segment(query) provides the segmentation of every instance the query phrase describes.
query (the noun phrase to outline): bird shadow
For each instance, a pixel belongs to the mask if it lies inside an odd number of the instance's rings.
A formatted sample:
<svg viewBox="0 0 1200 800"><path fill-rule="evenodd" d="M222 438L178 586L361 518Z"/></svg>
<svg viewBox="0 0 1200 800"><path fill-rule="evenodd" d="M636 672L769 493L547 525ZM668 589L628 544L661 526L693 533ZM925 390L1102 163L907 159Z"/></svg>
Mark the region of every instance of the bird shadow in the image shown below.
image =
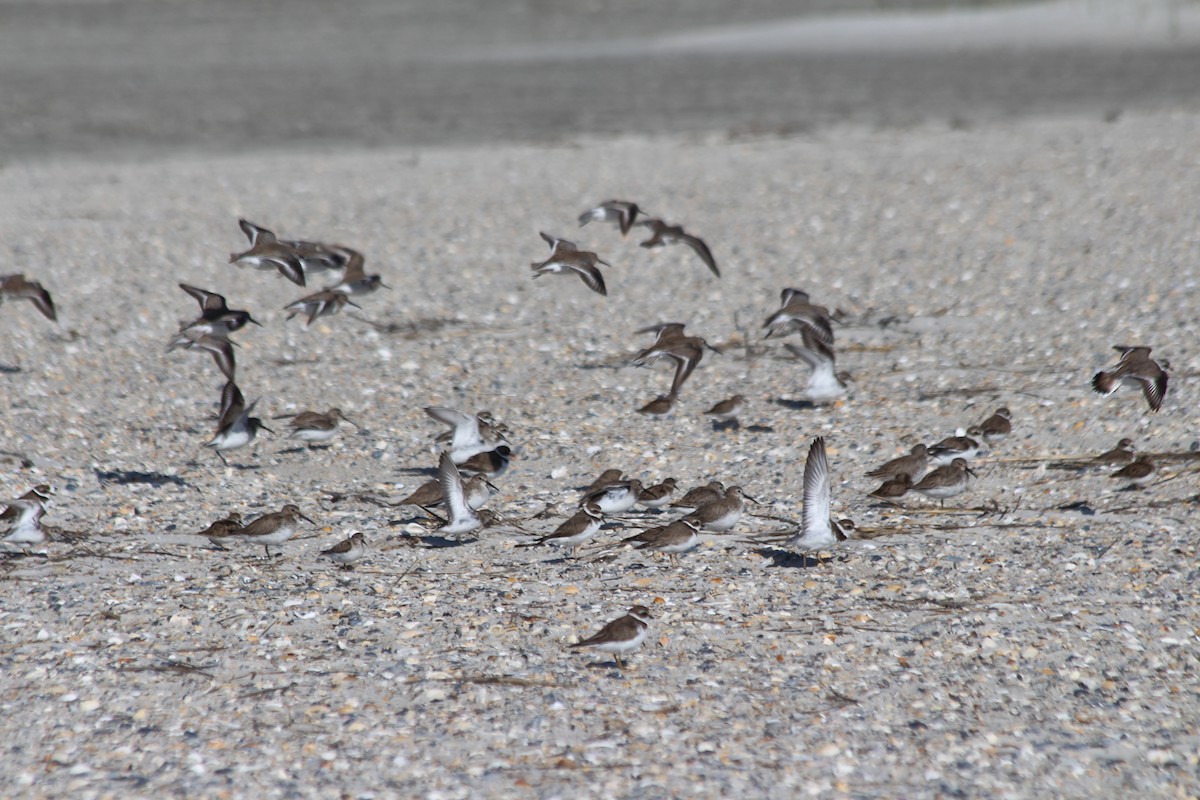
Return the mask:
<svg viewBox="0 0 1200 800"><path fill-rule="evenodd" d="M169 475L157 472L148 472L133 470L104 470L94 469L97 480L101 485L110 484L126 485L135 484L145 484L160 487L168 484L188 488L192 488L188 482L177 475Z"/></svg>
<svg viewBox="0 0 1200 800"><path fill-rule="evenodd" d="M795 400L784 398L775 398L772 402L790 410L811 410L817 408L818 405L808 400Z"/></svg>
<svg viewBox="0 0 1200 800"><path fill-rule="evenodd" d="M820 566L830 561L831 557L819 558L814 558L807 555L770 547L763 547L755 550L755 553L771 562L770 566L780 568L805 569Z"/></svg>
<svg viewBox="0 0 1200 800"><path fill-rule="evenodd" d="M292 454L308 452L318 450L326 450L330 449L332 445L324 444L326 445L302 445L279 450L276 454Z"/></svg>

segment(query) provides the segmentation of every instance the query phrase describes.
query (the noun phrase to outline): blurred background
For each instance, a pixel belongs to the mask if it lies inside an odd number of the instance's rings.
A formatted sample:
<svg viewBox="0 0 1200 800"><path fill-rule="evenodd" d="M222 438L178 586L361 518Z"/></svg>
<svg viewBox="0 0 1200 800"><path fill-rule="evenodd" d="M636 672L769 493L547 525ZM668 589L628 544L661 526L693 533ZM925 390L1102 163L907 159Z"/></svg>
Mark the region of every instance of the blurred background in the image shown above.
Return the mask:
<svg viewBox="0 0 1200 800"><path fill-rule="evenodd" d="M884 127L930 123L969 127L1016 116L1085 112L1114 120L1127 110L1200 109L1200 3L1195 0L1056 0L1050 3L979 0L352 0L0 0L0 157L6 160L73 154L119 158L169 151L233 152L294 147L378 147L515 142L565 143L581 137L670 133L724 137L796 135L847 122Z"/></svg>

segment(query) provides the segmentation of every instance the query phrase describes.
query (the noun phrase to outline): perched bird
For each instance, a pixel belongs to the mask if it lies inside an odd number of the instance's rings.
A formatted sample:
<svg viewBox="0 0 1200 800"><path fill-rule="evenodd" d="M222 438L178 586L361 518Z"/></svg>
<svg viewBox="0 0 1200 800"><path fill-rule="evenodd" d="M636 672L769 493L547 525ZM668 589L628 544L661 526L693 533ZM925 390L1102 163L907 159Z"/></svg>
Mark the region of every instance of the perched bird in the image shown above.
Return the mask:
<svg viewBox="0 0 1200 800"><path fill-rule="evenodd" d="M215 521L203 530L197 532L196 535L205 537L210 539L227 537L240 530L243 526L241 514L236 512L231 512L225 517Z"/></svg>
<svg viewBox="0 0 1200 800"><path fill-rule="evenodd" d="M641 414L648 416L659 417L665 416L670 413L677 398L673 395L658 395L655 400L651 401L637 410Z"/></svg>
<svg viewBox="0 0 1200 800"><path fill-rule="evenodd" d="M929 463L933 466L944 466L950 464L956 459L973 459L981 453L981 447L979 441L971 437L959 435L959 436L948 437L929 447L927 451L929 459Z"/></svg>
<svg viewBox="0 0 1200 800"><path fill-rule="evenodd" d="M943 508L945 499L959 495L966 490L968 483L968 477L977 475L968 465L967 461L961 457L957 457L948 465L940 466L926 475L917 483L912 486L912 490L920 492L933 499L937 499Z"/></svg>
<svg viewBox="0 0 1200 800"><path fill-rule="evenodd" d="M723 428L727 426L737 429L741 427L738 418L745 405L745 397L738 394L715 404L704 413L713 420L714 429Z"/></svg>
<svg viewBox="0 0 1200 800"><path fill-rule="evenodd" d="M637 354L631 362L634 366L641 367L648 366L664 358L676 362L676 371L668 395L677 397L684 383L701 361L705 347L719 353L718 349L711 346L701 337L687 336L683 333L685 325L681 323L664 323L636 330L636 333L656 332L655 342Z"/></svg>
<svg viewBox="0 0 1200 800"><path fill-rule="evenodd" d="M1111 478L1129 481L1129 488L1141 488L1151 483L1156 477L1156 466L1147 455L1141 455L1131 463L1111 474Z"/></svg>
<svg viewBox="0 0 1200 800"><path fill-rule="evenodd" d="M676 244L682 244L691 248L716 277L720 277L720 273L710 249L702 239L686 233L681 225L669 225L661 220L651 218L640 221L634 224L651 228L651 238L639 243L642 248L653 248Z"/></svg>
<svg viewBox="0 0 1200 800"><path fill-rule="evenodd" d="M739 486L732 486L726 489L722 498L698 507L684 518L696 522L699 529L712 532L726 532L732 529L742 517L745 508L744 499L750 499Z"/></svg>
<svg viewBox="0 0 1200 800"><path fill-rule="evenodd" d="M824 437L816 437L810 445L803 474L803 503L801 527L788 541L788 545L802 551L820 551L847 539L845 521L834 520L831 515L831 477Z"/></svg>
<svg viewBox="0 0 1200 800"><path fill-rule="evenodd" d="M698 534L700 523L688 516L665 525L648 529L622 540L622 543L631 543L641 550L665 553L673 564L677 564L679 554L695 549L699 542Z"/></svg>
<svg viewBox="0 0 1200 800"><path fill-rule="evenodd" d="M545 544L566 546L573 557L581 544L593 536L600 528L603 522L603 517L599 506L594 503L588 503L578 510L575 514L560 525L551 533L540 537L526 546Z"/></svg>
<svg viewBox="0 0 1200 800"><path fill-rule="evenodd" d="M463 477L448 452L443 452L439 458L438 479L441 485L447 513L447 522L437 529L437 533L449 536L454 536L474 531L484 527L485 521L482 516L469 506L466 500L466 490Z"/></svg>
<svg viewBox="0 0 1200 800"><path fill-rule="evenodd" d="M582 227L590 222L597 221L616 223L622 235L626 235L640 213L644 217L645 213L636 203L620 200L609 200L583 212L578 218L579 225Z"/></svg>
<svg viewBox="0 0 1200 800"><path fill-rule="evenodd" d="M1121 383L1125 383L1140 387L1147 401L1151 411L1156 412L1160 409L1167 392L1169 363L1165 360L1155 360L1150 357L1152 348L1143 346L1130 346L1118 345L1113 348L1122 354L1114 370L1098 372L1093 378L1092 385L1095 391L1102 394L1112 394Z"/></svg>
<svg viewBox="0 0 1200 800"><path fill-rule="evenodd" d="M659 483L641 490L637 503L644 507L652 509L659 509L666 506L677 489L677 482L675 478L669 478Z"/></svg>
<svg viewBox="0 0 1200 800"><path fill-rule="evenodd" d="M230 401L219 419L215 435L205 446L213 449L221 459L224 465L229 466L222 452L240 448L252 443L261 428L273 433L259 418L251 416L258 400L246 406L240 392L234 384L229 391L232 382L227 383L222 395L222 405Z"/></svg>
<svg viewBox="0 0 1200 800"><path fill-rule="evenodd" d="M605 470L595 479L588 486L584 487L583 492L589 492L597 488L621 481L623 478L623 471L619 469L610 469Z"/></svg>
<svg viewBox="0 0 1200 800"><path fill-rule="evenodd" d="M888 480L903 475L909 477L909 485L922 477L926 469L928 458L926 445L922 444L914 445L908 454L891 460L876 468L866 473L866 477Z"/></svg>
<svg viewBox="0 0 1200 800"><path fill-rule="evenodd" d="M906 494L913 484L913 480L908 473L903 472L885 480L875 491L868 495L892 504Z"/></svg>
<svg viewBox="0 0 1200 800"><path fill-rule="evenodd" d="M603 276L596 265L612 266L599 258L595 252L579 250L574 243L542 233L541 237L550 244L552 251L550 257L543 261L530 263L534 279L546 274L573 273L579 276L588 288L602 295L608 295Z"/></svg>
<svg viewBox="0 0 1200 800"><path fill-rule="evenodd" d="M846 394L847 382L850 377L848 373L836 371L833 348L806 330L802 334L803 346L796 346L789 343L784 347L809 366L810 374L805 387L800 394L812 404L821 404L834 401Z"/></svg>
<svg viewBox="0 0 1200 800"><path fill-rule="evenodd" d="M618 670L624 670L620 655L638 647L647 638L648 622L651 618L650 611L644 606L638 605L630 608L626 615L605 625L599 632L585 639L570 645L572 648L589 647L613 654Z"/></svg>
<svg viewBox="0 0 1200 800"><path fill-rule="evenodd" d="M24 274L17 273L6 275L0 275L0 306L6 299L26 299L31 301L42 315L53 322L57 322L57 316L55 306L49 293L39 282L26 280Z"/></svg>
<svg viewBox="0 0 1200 800"><path fill-rule="evenodd" d="M268 546L282 544L293 537L301 519L315 525L312 520L300 512L298 505L286 504L281 510L263 515L231 534L233 536L245 537L247 541L263 545L268 559L271 557Z"/></svg>
<svg viewBox="0 0 1200 800"><path fill-rule="evenodd" d="M826 307L810 303L810 295L805 291L793 288L786 288L781 291L781 307L767 318L762 327L767 330L763 338L786 335L796 332L805 332L832 350L834 342L834 334L832 326L832 316Z"/></svg>
<svg viewBox="0 0 1200 800"><path fill-rule="evenodd" d="M635 479L608 484L597 488L585 494L579 504L580 508L594 503L603 515L613 515L622 513L633 507L640 497L643 490L643 486L640 480Z"/></svg>
<svg viewBox="0 0 1200 800"><path fill-rule="evenodd" d="M353 535L330 548L320 551L320 555L325 557L337 564L343 569L351 569L354 562L362 558L366 551L366 541L363 533L356 531Z"/></svg>
<svg viewBox="0 0 1200 800"><path fill-rule="evenodd" d="M1091 460L1093 464L1099 466L1120 466L1128 464L1134 461L1136 448L1132 439L1123 437L1114 448L1103 453Z"/></svg>
<svg viewBox="0 0 1200 800"><path fill-rule="evenodd" d="M284 310L290 311L287 320L291 319L297 315L302 313L307 315L306 327L312 324L318 317L337 315L346 304L362 309L359 305L351 300L349 294L330 289L326 289L309 295L285 306Z"/></svg>
<svg viewBox="0 0 1200 800"><path fill-rule="evenodd" d="M1007 407L1000 407L989 417L973 429L981 438L990 443L1002 440L1010 434L1012 429L1011 420L1011 413Z"/></svg>
<svg viewBox="0 0 1200 800"><path fill-rule="evenodd" d="M670 506L684 513L689 513L704 505L722 499L725 493L725 488L722 482L714 480L703 486L692 488L677 501L670 504Z"/></svg>
<svg viewBox="0 0 1200 800"><path fill-rule="evenodd" d="M503 445L511 445L506 436L506 429L496 423L488 411L473 414L455 409L443 407L427 407L423 410L430 417L449 426L450 430L439 435L435 441L448 444L448 449L454 462L460 464L475 455L493 450Z"/></svg>
<svg viewBox="0 0 1200 800"><path fill-rule="evenodd" d="M357 424L345 416L339 408L335 407L324 413L309 411L304 411L293 417L290 423L292 437L308 443L317 443L329 441L337 432L339 419L357 427Z"/></svg>

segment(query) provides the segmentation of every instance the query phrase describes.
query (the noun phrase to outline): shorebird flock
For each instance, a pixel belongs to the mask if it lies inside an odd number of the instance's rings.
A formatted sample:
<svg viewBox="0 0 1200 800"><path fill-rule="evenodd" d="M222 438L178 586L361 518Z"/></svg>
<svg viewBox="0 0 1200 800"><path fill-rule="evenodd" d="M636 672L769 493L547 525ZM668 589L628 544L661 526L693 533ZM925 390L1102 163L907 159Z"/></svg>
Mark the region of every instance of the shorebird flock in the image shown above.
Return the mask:
<svg viewBox="0 0 1200 800"><path fill-rule="evenodd" d="M733 532L756 499L740 486L711 481L687 489L674 477L651 485L618 469L606 470L571 503L571 510L549 531L529 532L523 526L546 515L516 521L485 507L499 492L496 484L520 456L514 433L490 412L431 406L424 409L430 419L447 427L433 441L436 477L401 499L380 504L415 509L428 518L428 546L456 545L477 539L485 529L510 529L523 538L519 547L565 547L564 564L582 560L581 550L606 529L623 528L634 514L639 530L599 545L601 555L630 548L659 554L672 564L699 545L702 536ZM337 278L326 287L288 303L282 309L312 322L335 315L386 285L379 274L366 274L364 255L348 246L315 241L280 239L270 230L243 219L238 223L250 246L229 256L230 264L276 273L301 287L323 272ZM202 446L215 454L193 468L227 466L230 454L253 445L260 431L275 432L254 414L258 400L247 402L237 380L234 334L258 323L248 311L230 308L222 295L182 282L178 287L199 304L199 315L170 335L166 349L208 353L224 379L214 433ZM864 474L881 484L862 501L898 505L914 492L940 507L970 490L974 461L1011 435L1015 418L1004 405L988 417L933 444L920 444ZM783 348L809 369L798 396L812 406L844 402L851 376L836 368L835 331L840 315L814 302L806 291L783 287L778 309L765 311L761 339L796 338ZM823 563L814 558L862 535L851 519L833 516L833 470L825 437L812 439L803 468L800 518L786 529L745 542L775 542L806 565ZM675 367L668 389L636 411L652 417L668 417L705 354L723 352L680 322L655 322L636 331L655 338L626 362L640 368L666 361ZM265 559L276 558L304 523L315 524L295 503L284 503L280 509L246 521L235 511L196 532L221 551L238 542L262 547ZM610 223L625 237L637 226L651 231L642 248L684 244L716 280L721 274L709 244L681 227L650 216L634 201L609 200L580 213L577 224ZM41 484L2 504L3 541L8 558L33 555L30 549L80 537L41 522L54 495L51 485ZM1092 378L1093 391L1108 395L1125 386L1139 390L1153 413L1166 404L1170 366L1147 346L1117 345L1118 361ZM531 265L532 276L575 274L589 290L606 297L608 291L601 267L612 268L600 255L542 231L550 256ZM1112 450L1071 466L1106 471L1133 490L1153 484L1158 471L1150 458L1136 455L1132 438L1122 438ZM639 604L595 634L572 644L614 654L617 664L646 638L651 613ZM341 421L356 426L338 407L290 415L290 436L304 447L321 446L337 435ZM58 318L48 289L20 274L0 276L0 302L26 299L51 322ZM362 531L319 551L319 556L346 570L366 556L370 545ZM717 402L705 412L716 431L738 428L748 400L740 394Z"/></svg>

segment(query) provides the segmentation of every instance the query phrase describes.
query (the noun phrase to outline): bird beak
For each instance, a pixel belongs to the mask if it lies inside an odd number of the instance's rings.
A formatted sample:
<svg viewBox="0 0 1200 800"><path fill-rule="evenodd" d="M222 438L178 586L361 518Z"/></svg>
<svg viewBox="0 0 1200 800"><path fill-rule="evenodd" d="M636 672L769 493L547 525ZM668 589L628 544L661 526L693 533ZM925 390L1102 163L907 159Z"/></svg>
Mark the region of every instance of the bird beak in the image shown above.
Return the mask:
<svg viewBox="0 0 1200 800"><path fill-rule="evenodd" d="M745 499L749 500L757 505L761 505L763 504L754 497L747 494L743 491L742 495Z"/></svg>
<svg viewBox="0 0 1200 800"><path fill-rule="evenodd" d="M356 428L361 430L361 427L356 423L354 421L343 415L342 419Z"/></svg>
<svg viewBox="0 0 1200 800"><path fill-rule="evenodd" d="M273 434L277 433L272 429L271 429L264 424L260 424L260 429L265 430Z"/></svg>
<svg viewBox="0 0 1200 800"><path fill-rule="evenodd" d="M248 315L247 316L247 320L252 323L258 326L262 327L261 323L254 319Z"/></svg>
<svg viewBox="0 0 1200 800"><path fill-rule="evenodd" d="M299 517L304 520L314 525L316 524L312 519L303 514L299 514Z"/></svg>

